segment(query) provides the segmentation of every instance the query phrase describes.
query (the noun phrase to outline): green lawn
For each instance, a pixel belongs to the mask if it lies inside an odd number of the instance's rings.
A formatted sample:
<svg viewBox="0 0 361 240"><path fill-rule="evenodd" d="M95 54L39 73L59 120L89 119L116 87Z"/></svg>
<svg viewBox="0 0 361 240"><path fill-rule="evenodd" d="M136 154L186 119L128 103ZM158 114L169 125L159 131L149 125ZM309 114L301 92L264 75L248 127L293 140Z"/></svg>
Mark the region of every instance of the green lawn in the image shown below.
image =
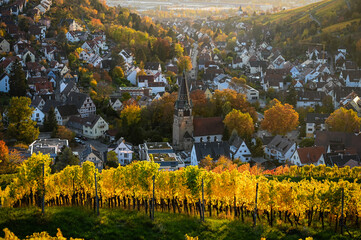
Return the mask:
<svg viewBox="0 0 361 240"><path fill-rule="evenodd" d="M206 239L254 239L259 240L262 236L268 239L282 239L293 240L304 239L309 236L313 236L316 239L348 239L341 236L334 236L333 230L326 230L319 232L304 227L296 228L292 228L289 226L280 226L272 228L265 226L258 226L254 229L249 222L243 224L238 220L233 221L224 219L207 219L203 224L196 218L179 214L165 213L155 212L155 221L153 222L143 213L135 211L129 211L117 209L100 209L100 217L97 216L89 209L77 207L52 207L46 209L45 217L41 215L40 209L36 208L20 208L16 209L6 208L0 208L0 229L8 228L19 237L23 238L35 232L47 231L51 236L55 236L58 227L66 238L75 237L90 239L185 239L185 234L192 236L199 236L199 240ZM3 232L0 237L4 236Z"/></svg>

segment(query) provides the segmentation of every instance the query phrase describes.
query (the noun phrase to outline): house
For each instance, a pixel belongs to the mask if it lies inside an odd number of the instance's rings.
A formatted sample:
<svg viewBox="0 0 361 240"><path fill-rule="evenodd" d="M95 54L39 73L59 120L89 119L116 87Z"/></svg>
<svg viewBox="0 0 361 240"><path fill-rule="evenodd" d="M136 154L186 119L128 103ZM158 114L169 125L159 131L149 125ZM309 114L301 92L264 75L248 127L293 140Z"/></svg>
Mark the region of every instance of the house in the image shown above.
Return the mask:
<svg viewBox="0 0 361 240"><path fill-rule="evenodd" d="M75 21L76 20L71 20L70 24L69 25L69 31L83 31L83 30L82 26Z"/></svg>
<svg viewBox="0 0 361 240"><path fill-rule="evenodd" d="M30 106L34 108L33 112L32 113L31 119L37 123L37 125L43 125L45 118L45 114L40 108L35 106Z"/></svg>
<svg viewBox="0 0 361 240"><path fill-rule="evenodd" d="M321 106L322 105L322 101L326 96L325 92L311 91L300 91L299 93L298 91L297 102L297 108L304 107L313 107L313 108L317 105Z"/></svg>
<svg viewBox="0 0 361 240"><path fill-rule="evenodd" d="M109 105L116 111L120 111L122 108L122 103L119 98L117 98L111 97L109 100Z"/></svg>
<svg viewBox="0 0 361 240"><path fill-rule="evenodd" d="M32 49L27 49L27 48L22 52L20 53L21 57L21 60L24 62L29 62L27 61L34 62L35 62L35 51Z"/></svg>
<svg viewBox="0 0 361 240"><path fill-rule="evenodd" d="M4 70L3 71L7 73L7 74L11 74L12 69L13 65L17 59L17 61L18 61L22 60L17 56L8 56L10 57L3 58L1 62L0 63L0 68Z"/></svg>
<svg viewBox="0 0 361 240"><path fill-rule="evenodd" d="M104 159L101 152L96 149L95 147L90 144L87 144L85 148L79 155L80 164L82 164L86 161L93 162L95 166L98 170L102 170L104 165Z"/></svg>
<svg viewBox="0 0 361 240"><path fill-rule="evenodd" d="M244 84L244 85L240 87L238 92L242 93L246 95L247 101L252 102L258 101L259 99L259 91L255 89L248 85Z"/></svg>
<svg viewBox="0 0 361 240"><path fill-rule="evenodd" d="M328 154L324 154L324 157L326 166L330 167L334 167L335 165L340 168L345 167L353 168L354 167L361 167L361 163L359 155L355 154L342 154L336 153L338 154L332 153L326 153Z"/></svg>
<svg viewBox="0 0 361 240"><path fill-rule="evenodd" d="M81 117L87 117L96 113L96 107L90 96L87 95L83 93L75 92L70 92L67 99L67 104L70 105L74 105L77 107L78 111L81 115Z"/></svg>
<svg viewBox="0 0 361 240"><path fill-rule="evenodd" d="M276 159L281 162L291 161L290 160L291 158L296 149L296 142L292 141L285 136L277 135L266 145L265 149L265 153L267 157L272 159Z"/></svg>
<svg viewBox="0 0 361 240"><path fill-rule="evenodd" d="M65 126L71 116L76 116L80 117L80 115L75 105L61 105L54 108L56 118L58 123L58 125L62 125Z"/></svg>
<svg viewBox="0 0 361 240"><path fill-rule="evenodd" d="M79 42L80 40L76 32L72 31L70 31L66 33L66 37L68 41L73 43L75 42Z"/></svg>
<svg viewBox="0 0 361 240"><path fill-rule="evenodd" d="M9 79L10 79L8 75L5 73L3 73L0 77L0 92L8 93L10 90Z"/></svg>
<svg viewBox="0 0 361 240"><path fill-rule="evenodd" d="M82 118L77 116L71 116L69 119L67 123L67 127L76 132L76 133L88 138L92 139L96 139L102 137L109 128L109 126L107 122L100 116L96 115L90 115L90 116Z"/></svg>
<svg viewBox="0 0 361 240"><path fill-rule="evenodd" d="M138 72L142 71L137 67L133 67L127 71L126 75L127 79L131 84L136 85L137 83L137 76Z"/></svg>
<svg viewBox="0 0 361 240"><path fill-rule="evenodd" d="M310 113L307 113L306 126L306 137L312 138L316 137L315 136L316 131L324 131L326 130L325 121L330 115L330 114L311 113Z"/></svg>
<svg viewBox="0 0 361 240"><path fill-rule="evenodd" d="M361 117L361 99L356 92L352 91L348 96L340 101L340 106L345 108L347 109L351 109L356 112L359 117ZM1 90L1 86L0 84L0 88Z"/></svg>
<svg viewBox="0 0 361 240"><path fill-rule="evenodd" d="M124 60L125 62L129 64L133 64L134 59L133 55L131 51L127 49L123 49L119 54Z"/></svg>
<svg viewBox="0 0 361 240"><path fill-rule="evenodd" d="M0 38L0 53L6 53L10 52L10 44L6 39L2 38Z"/></svg>
<svg viewBox="0 0 361 240"><path fill-rule="evenodd" d="M152 92L150 88L144 87L120 87L119 90L121 94L121 95L125 93L129 93L131 97L136 98L138 96L150 96L151 92Z"/></svg>
<svg viewBox="0 0 361 240"><path fill-rule="evenodd" d="M361 87L361 70L344 70L340 72L340 77L345 83L346 87Z"/></svg>
<svg viewBox="0 0 361 240"><path fill-rule="evenodd" d="M193 121L193 129L194 127L193 138L195 143L206 142L218 142L222 140L224 129L224 125L221 117L211 117L209 118L194 118Z"/></svg>
<svg viewBox="0 0 361 240"><path fill-rule="evenodd" d="M300 148L296 149L290 160L291 163L298 166L310 165L312 164L316 166L323 164L325 164L324 156L322 156L326 153L324 147L318 146L320 147L310 147Z"/></svg>
<svg viewBox="0 0 361 240"><path fill-rule="evenodd" d="M31 25L29 28L29 34L33 36L35 36L36 40L41 40L45 39L46 35L46 28L45 26Z"/></svg>
<svg viewBox="0 0 361 240"><path fill-rule="evenodd" d="M119 164L123 166L131 163L133 156L134 153L132 144L125 142L126 141L122 138L121 138L114 147L108 148L108 153L109 151L113 151L116 153L118 160Z"/></svg>
<svg viewBox="0 0 361 240"><path fill-rule="evenodd" d="M145 142L144 144L140 144L139 147L139 152L140 158L141 160L154 161L154 162L159 164L160 166L159 170L177 170L180 168L185 167L185 165L183 161L174 151L174 150L171 145L167 142Z"/></svg>
<svg viewBox="0 0 361 240"><path fill-rule="evenodd" d="M144 65L144 70L148 70L152 72L154 73L152 74L156 74L158 72L162 72L161 64L157 62L146 62L145 67Z"/></svg>
<svg viewBox="0 0 361 240"><path fill-rule="evenodd" d="M230 146L230 151L232 159L239 159L243 162L250 162L252 158L251 153L244 140L237 136L231 143Z"/></svg>
<svg viewBox="0 0 361 240"><path fill-rule="evenodd" d="M51 138L49 139L39 139L30 144L28 148L28 151L30 155L40 153L38 152L45 154L49 154L52 159L55 159L58 154L62 152L61 151L64 146L69 147L69 145L68 140L64 139L61 139Z"/></svg>
<svg viewBox="0 0 361 240"><path fill-rule="evenodd" d="M231 157L230 148L228 142L220 141L216 142L204 142L194 143L193 147L191 151L191 165L195 166L198 165L201 160L208 156L209 156L214 160L212 161L216 161L222 156L229 158Z"/></svg>
<svg viewBox="0 0 361 240"><path fill-rule="evenodd" d="M322 146L325 148L327 153L357 153L359 157L360 155L361 157L361 134L357 133L332 132L330 131L317 131L316 134L315 142L315 146Z"/></svg>
<svg viewBox="0 0 361 240"><path fill-rule="evenodd" d="M85 49L89 51L90 52L97 54L99 54L99 51L100 47L92 40L84 42L82 46L80 47L83 49Z"/></svg>

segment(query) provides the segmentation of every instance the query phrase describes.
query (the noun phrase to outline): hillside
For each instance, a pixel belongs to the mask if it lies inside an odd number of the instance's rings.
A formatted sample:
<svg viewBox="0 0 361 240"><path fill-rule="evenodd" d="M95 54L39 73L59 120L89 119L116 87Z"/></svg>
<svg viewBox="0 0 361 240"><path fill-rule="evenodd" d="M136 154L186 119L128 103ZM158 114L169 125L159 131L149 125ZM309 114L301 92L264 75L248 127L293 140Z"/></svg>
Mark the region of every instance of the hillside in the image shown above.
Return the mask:
<svg viewBox="0 0 361 240"><path fill-rule="evenodd" d="M157 212L155 214L155 222L151 221L145 213L136 211L117 209L101 209L100 216L96 216L92 210L79 207L51 207L45 209L45 216L41 215L40 209L36 208L20 208L8 209L4 208L0 209L0 229L8 228L17 236L23 239L35 232L41 232L46 231L53 237L57 232L57 228L61 229L63 236L68 238L72 237L88 239L164 239L184 240L186 234L193 237L198 236L200 240L207 239L216 239L259 240L264 236L267 240L286 239L288 240L293 239L297 240L312 236L316 239L350 239L350 238L336 234L328 229L315 233L313 229L305 229L302 227L294 227L289 229L284 227L274 227L258 226L255 228L249 223L243 223L239 220L232 220L211 218L202 223L198 218L191 216ZM0 238L5 235L0 232Z"/></svg>
<svg viewBox="0 0 361 240"><path fill-rule="evenodd" d="M298 51L303 51L312 43L325 44L325 49L330 52L335 52L341 46L347 48L349 53L356 53L351 56L360 62L356 52L356 43L361 37L361 0L327 0L299 8L280 12L275 14L252 17L246 21L253 24L253 34L260 42L266 37L266 33L259 30L264 28L270 32L271 40L275 46L284 48L286 55L293 56L297 56Z"/></svg>

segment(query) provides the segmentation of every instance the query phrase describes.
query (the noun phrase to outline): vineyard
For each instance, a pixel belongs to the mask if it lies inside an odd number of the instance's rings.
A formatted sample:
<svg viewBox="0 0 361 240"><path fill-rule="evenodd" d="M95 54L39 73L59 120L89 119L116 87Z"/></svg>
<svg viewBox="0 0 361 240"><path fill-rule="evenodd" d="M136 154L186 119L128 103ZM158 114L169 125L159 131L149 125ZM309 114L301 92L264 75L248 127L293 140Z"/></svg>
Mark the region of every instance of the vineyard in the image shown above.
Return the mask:
<svg viewBox="0 0 361 240"><path fill-rule="evenodd" d="M324 228L332 228L336 231L345 228L359 229L359 219L361 211L361 184L357 183L356 177L360 176L359 168L347 169L317 167L303 168L283 168L273 173L286 175L305 174L309 176L313 174L333 174L341 179L337 181L316 180L311 177L297 181L269 179L255 168L251 168L247 165L209 171L192 166L187 167L178 171L158 171L159 165L155 163L142 161L135 162L125 167L112 168L98 172L92 163L86 162L81 166L69 166L58 173L50 174L51 158L47 155L35 155L24 161L12 183L0 192L2 207L13 207L41 206L44 193L45 208L53 206L83 206L91 208L118 208L130 209L146 212L150 217L154 217L152 210L164 212L181 213L203 217L223 217L242 221L265 222L271 226L277 224L286 224L290 226L310 226ZM343 181L342 177L355 177L354 181Z"/></svg>

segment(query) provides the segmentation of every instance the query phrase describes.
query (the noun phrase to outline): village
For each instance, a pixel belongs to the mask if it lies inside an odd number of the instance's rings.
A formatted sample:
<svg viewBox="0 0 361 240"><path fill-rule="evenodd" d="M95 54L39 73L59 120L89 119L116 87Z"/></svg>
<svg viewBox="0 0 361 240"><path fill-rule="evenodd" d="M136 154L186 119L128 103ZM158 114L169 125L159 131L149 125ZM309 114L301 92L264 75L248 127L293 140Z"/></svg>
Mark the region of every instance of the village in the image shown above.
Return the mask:
<svg viewBox="0 0 361 240"><path fill-rule="evenodd" d="M293 62L282 55L282 49L276 48L266 41L258 42L247 35L236 34L232 40L214 39L200 28L226 27L222 22L198 20L191 26L181 19L169 20L161 23L174 29L176 41L181 45L185 56L189 56L191 68L180 70L177 57L163 61L136 62L134 51L127 47L118 50L114 41L102 30L90 31L86 23L78 19L63 19L57 24L67 30L65 35L49 36L49 29L52 23L47 13L52 7L52 0L43 0L37 5L26 0L1 1L1 21L6 31L0 39L1 67L0 86L1 96L9 96L11 76L19 69L24 72L28 88L25 96L31 99L32 119L41 129L51 114L55 116L57 124L74 133L74 137L63 139L44 131L25 149L16 148L25 158L39 152L50 155L54 160L66 147L71 147L73 154L79 158L79 162L92 161L100 171L105 167L110 155L122 166L129 164L134 160L153 161L160 164L160 169L176 170L189 165L199 165L202 160L209 157L215 162L222 156L232 160L259 165L270 170L281 165L320 165L344 167L361 166L361 135L357 132L331 131L325 122L332 112L340 108L351 109L361 118L361 71L354 61L350 59L348 50L340 45L336 53L329 53L324 44L308 44L305 54ZM107 107L119 115L129 104L144 108L173 93L177 93L174 105L170 110L173 120L169 139L162 136L161 141L144 140L138 144L119 134L117 127L107 121L108 114L100 114L94 99L94 93L84 86L81 69L90 67L99 71L113 73L115 58L120 63L124 81L107 93ZM226 141L224 115L207 117L195 116L191 96L196 91L210 101L217 91L230 90L243 96L257 112L257 121L261 122L264 117L264 110L274 98L281 99L299 109L304 109L297 128L283 135L271 133L257 126L249 141L229 131ZM63 42L74 45L76 60L72 59L61 50ZM240 21L235 25L235 32L248 32L249 25ZM100 82L89 83L99 94ZM261 154L251 154L256 144L261 150ZM235 78L246 79L241 83L235 82ZM130 135L138 133L130 127ZM19 22L27 22L25 27L20 26ZM73 67L76 61L80 67ZM239 15L245 14L240 8ZM6 111L2 116L6 120Z"/></svg>

